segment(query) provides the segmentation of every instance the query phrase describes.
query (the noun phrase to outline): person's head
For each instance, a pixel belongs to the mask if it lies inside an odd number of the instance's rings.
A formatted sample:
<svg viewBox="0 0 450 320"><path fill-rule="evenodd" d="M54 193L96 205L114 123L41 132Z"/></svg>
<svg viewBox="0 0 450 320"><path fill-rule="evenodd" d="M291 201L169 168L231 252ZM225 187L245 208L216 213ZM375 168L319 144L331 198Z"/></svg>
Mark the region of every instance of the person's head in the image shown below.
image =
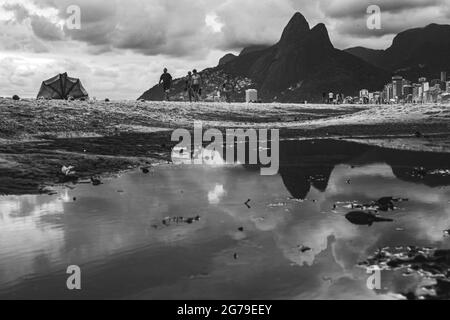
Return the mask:
<svg viewBox="0 0 450 320"><path fill-rule="evenodd" d="M164 68L163 72L166 73L168 72L168 69L166 68Z"/></svg>
<svg viewBox="0 0 450 320"><path fill-rule="evenodd" d="M193 74L197 74L197 70L195 68L193 71Z"/></svg>
<svg viewBox="0 0 450 320"><path fill-rule="evenodd" d="M192 74L191 70L190 72L189 70L188 75L191 76Z"/></svg>

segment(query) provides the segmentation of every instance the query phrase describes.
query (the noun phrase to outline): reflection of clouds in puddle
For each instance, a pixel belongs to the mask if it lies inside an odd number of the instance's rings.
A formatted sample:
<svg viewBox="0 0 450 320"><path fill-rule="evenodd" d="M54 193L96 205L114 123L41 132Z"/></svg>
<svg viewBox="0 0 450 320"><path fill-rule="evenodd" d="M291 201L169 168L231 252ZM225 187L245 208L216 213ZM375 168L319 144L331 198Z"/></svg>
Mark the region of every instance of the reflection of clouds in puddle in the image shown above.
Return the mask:
<svg viewBox="0 0 450 320"><path fill-rule="evenodd" d="M277 243L287 259L301 266L305 264L309 266L313 265L317 255L328 249L328 240L331 235L339 241L347 241L361 235L360 231L342 218L328 217L324 219L314 219L291 221L285 230L277 230L276 235ZM299 251L299 246L307 246L312 250L303 253ZM371 242L375 239L367 239L367 236L364 242ZM346 266L342 265L343 269Z"/></svg>
<svg viewBox="0 0 450 320"><path fill-rule="evenodd" d="M370 188L373 184L373 191L380 191L377 184L372 183L370 184L366 184L366 178L375 179L373 178L386 179L396 179L391 167L386 164L377 164L375 165L370 165L362 167L357 167L350 169L348 165L342 165L336 166L331 175L330 178L327 190L327 194L331 195L336 194L341 194L346 191L367 191L366 186ZM359 181L364 184L363 188L357 188Z"/></svg>
<svg viewBox="0 0 450 320"><path fill-rule="evenodd" d="M449 224L448 217L450 210L448 206L448 201L450 194L448 189L440 188L434 188L421 184L403 181L396 178L392 170L388 165L380 164L350 170L347 166L337 166L330 179L329 187L326 193L331 197L344 201L354 201L360 199L367 202L374 201L382 197L390 196L410 199L397 205L401 209L388 213L383 213L399 223L411 234L415 241L442 242L442 232ZM347 179L351 179L351 184L346 183Z"/></svg>
<svg viewBox="0 0 450 320"><path fill-rule="evenodd" d="M210 204L214 205L218 205L223 197L226 195L226 192L223 185L217 184L214 188L214 189L209 192L208 193L208 200Z"/></svg>
<svg viewBox="0 0 450 320"><path fill-rule="evenodd" d="M132 251L138 254L142 247L159 252L168 247L178 246L187 248L208 246L215 239L220 239L215 252L204 258L215 266L208 274L211 295L222 295L215 289L226 287L231 297L235 293L237 280L249 289L249 297L260 289L276 288L288 297L311 298L351 298L360 297L385 298L365 289L365 271L355 272L355 264L365 259L367 253L373 253L374 246L383 245L385 241L411 240L442 241L442 230L449 228L448 190L436 189L397 180L389 166L383 164L351 169L347 166L338 166L332 173L328 189L324 193L312 187L305 202L292 201L280 176L261 177L258 171L243 168L173 167L156 171L152 177L138 173L127 174L94 190L92 186L77 186L77 202L71 201L68 190L56 202L54 197L4 198L0 201L0 257L0 266L7 271L0 274L0 282L34 273L72 257L79 263L95 261ZM410 202L401 204L402 210L387 213L407 227L404 233L395 232L396 225L382 225L369 228L352 225L345 218L345 210L341 208L332 213L333 204L338 201L364 201L390 195L411 198ZM163 227L161 221L167 217L191 217L201 215L200 222ZM297 246L307 246L313 250L302 253ZM63 220L44 218L64 214ZM251 200L249 209L244 204L247 199ZM239 260L232 259L235 252L239 254ZM116 190L125 190L122 197ZM179 290L180 286L174 285L172 290ZM238 227L243 227L244 232L238 232ZM279 202L281 206L269 206ZM19 223L26 224L21 230ZM278 278L283 281L266 280ZM4 233L5 225L10 228Z"/></svg>
<svg viewBox="0 0 450 320"><path fill-rule="evenodd" d="M49 223L50 220L45 218L55 215L59 215L64 213L63 205L60 200L53 198L33 196L21 196L19 197L6 197L0 198L0 211L2 215L0 226L0 268L2 271L0 274L0 283L13 281L29 274L37 274L42 271L40 268L48 268L48 264L36 263L37 259L52 261L59 259L64 237L64 231L59 228L55 228L55 223Z"/></svg>
<svg viewBox="0 0 450 320"><path fill-rule="evenodd" d="M172 160L175 165L182 165L180 164L190 165L194 164L197 159L200 160L202 165L216 167L227 165L227 163L224 159L221 153L216 150L214 150L203 148L194 151L193 155L191 155L188 149L184 148L176 147L172 152Z"/></svg>

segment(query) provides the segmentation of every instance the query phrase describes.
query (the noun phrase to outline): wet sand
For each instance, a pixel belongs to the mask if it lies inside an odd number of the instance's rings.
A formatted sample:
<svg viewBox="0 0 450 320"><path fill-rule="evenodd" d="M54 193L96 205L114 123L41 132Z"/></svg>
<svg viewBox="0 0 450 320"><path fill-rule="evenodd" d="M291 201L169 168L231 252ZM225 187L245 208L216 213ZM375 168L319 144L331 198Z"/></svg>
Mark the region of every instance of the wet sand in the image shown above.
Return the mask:
<svg viewBox="0 0 450 320"><path fill-rule="evenodd" d="M74 166L79 180L83 181L97 175L109 175L137 167L148 167L154 164L170 162L170 155L174 143L170 141L171 133L176 128L193 128L193 121L203 121L204 127L227 128L280 128L282 139L325 138L357 141L380 146L409 150L450 152L450 107L437 105L425 106L367 106L351 105L341 106L319 105L263 104L259 105L202 103L198 104L176 103L112 102L94 102L43 101L29 100L15 101L8 99L0 99L0 194L25 194L48 193L52 185L71 183L61 173L62 166Z"/></svg>

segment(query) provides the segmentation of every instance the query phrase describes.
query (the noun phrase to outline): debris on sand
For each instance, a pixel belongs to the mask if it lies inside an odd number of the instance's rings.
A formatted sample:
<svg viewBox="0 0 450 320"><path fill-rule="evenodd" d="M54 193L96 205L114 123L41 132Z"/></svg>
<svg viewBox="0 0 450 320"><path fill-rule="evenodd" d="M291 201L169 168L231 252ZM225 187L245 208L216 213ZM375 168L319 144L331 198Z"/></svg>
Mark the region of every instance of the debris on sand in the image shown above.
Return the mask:
<svg viewBox="0 0 450 320"><path fill-rule="evenodd" d="M428 175L432 175L445 176L450 176L450 169L439 169L435 170L428 172Z"/></svg>
<svg viewBox="0 0 450 320"><path fill-rule="evenodd" d="M300 249L298 250L302 253L305 253L310 251L313 250L309 247L302 245L297 247Z"/></svg>
<svg viewBox="0 0 450 320"><path fill-rule="evenodd" d="M281 202L277 202L279 203L272 203L267 206L270 208L279 208L284 207L288 204Z"/></svg>
<svg viewBox="0 0 450 320"><path fill-rule="evenodd" d="M383 211L386 212L390 210L396 210L395 203L401 202L405 202L410 200L409 199L399 198L388 197L384 197L374 202L375 208L376 206L379 211Z"/></svg>
<svg viewBox="0 0 450 320"><path fill-rule="evenodd" d="M246 205L248 209L251 209L251 206L249 204L251 201L251 199L249 199L245 202L245 206Z"/></svg>
<svg viewBox="0 0 450 320"><path fill-rule="evenodd" d="M91 181L92 185L97 186L102 185L102 181L101 181L100 177L96 176L92 176L94 177L91 177Z"/></svg>
<svg viewBox="0 0 450 320"><path fill-rule="evenodd" d="M238 260L239 256L237 253L233 253L235 254L233 256L235 260Z"/></svg>
<svg viewBox="0 0 450 320"><path fill-rule="evenodd" d="M110 102L110 100L111 99L107 98L106 97L105 102L109 103L107 102Z"/></svg>
<svg viewBox="0 0 450 320"><path fill-rule="evenodd" d="M423 136L423 134L422 133L418 131L418 132L415 133L415 137L418 138L422 138Z"/></svg>
<svg viewBox="0 0 450 320"><path fill-rule="evenodd" d="M19 101L21 98L17 95L13 95L12 99L15 101Z"/></svg>
<svg viewBox="0 0 450 320"><path fill-rule="evenodd" d="M375 223L382 222L393 222L393 220L380 217L380 216L375 214L371 212L358 211L354 211L352 212L351 212L346 215L346 219L352 223L352 224L366 226L371 226Z"/></svg>
<svg viewBox="0 0 450 320"><path fill-rule="evenodd" d="M395 203L406 202L410 199L400 198L388 197L384 197L379 199L368 204L365 204L351 203L350 208L352 209L356 209L373 211L378 212L378 211L387 212L390 210L395 210L399 209L395 206Z"/></svg>
<svg viewBox="0 0 450 320"><path fill-rule="evenodd" d="M450 229L446 230L444 230L443 233L444 233L444 237L450 237Z"/></svg>
<svg viewBox="0 0 450 320"><path fill-rule="evenodd" d="M162 224L167 227L173 224L192 224L195 222L199 222L201 217L197 215L196 217L184 218L186 217L168 217L164 219L163 218Z"/></svg>
<svg viewBox="0 0 450 320"><path fill-rule="evenodd" d="M140 169L142 170L141 171L145 174L151 173L150 172L149 168L145 167Z"/></svg>
<svg viewBox="0 0 450 320"><path fill-rule="evenodd" d="M404 275L416 274L420 276L425 280L433 280L433 284L420 285L415 292L401 293L410 299L425 299L429 300L440 299L450 299L450 250L439 250L431 248L407 247L388 248L379 249L376 254L358 265L368 268L377 268L383 271L403 271Z"/></svg>
<svg viewBox="0 0 450 320"><path fill-rule="evenodd" d="M59 182L60 183L77 183L79 179L79 178L76 172L74 171L75 167L71 166L63 166L61 169L60 173L58 174Z"/></svg>
<svg viewBox="0 0 450 320"><path fill-rule="evenodd" d="M71 176L75 176L76 174L75 170L74 172L75 167L73 166L63 166L61 169L61 173L66 176L70 177Z"/></svg>
<svg viewBox="0 0 450 320"><path fill-rule="evenodd" d="M244 232L244 228L242 227L240 227L239 226L238 231L243 232Z"/></svg>
<svg viewBox="0 0 450 320"><path fill-rule="evenodd" d="M424 178L428 174L427 170L423 167L418 167L414 168L411 174L412 177Z"/></svg>

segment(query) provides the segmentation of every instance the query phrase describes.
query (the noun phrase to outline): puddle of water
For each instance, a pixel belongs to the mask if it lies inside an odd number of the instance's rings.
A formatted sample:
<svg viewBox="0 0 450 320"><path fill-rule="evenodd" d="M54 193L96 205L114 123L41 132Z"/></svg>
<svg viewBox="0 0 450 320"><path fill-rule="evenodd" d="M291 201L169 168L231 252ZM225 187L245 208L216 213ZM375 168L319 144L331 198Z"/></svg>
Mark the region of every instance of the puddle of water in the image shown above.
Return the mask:
<svg viewBox="0 0 450 320"><path fill-rule="evenodd" d="M228 167L162 167L147 175L140 172L129 173L99 186L79 185L74 189L60 189L57 196L0 196L0 299L30 298L35 299L121 299L125 298L150 299L384 299L396 298L395 293L408 292L417 282L414 277L384 275L381 291L372 291L367 286L368 273L357 265L381 247L416 246L449 249L450 241L442 233L449 228L450 175L438 173L449 169L450 155L389 150L339 141L289 141L281 144L281 168L278 176L261 176L258 168L242 166ZM381 212L382 217L394 221L368 224L353 223L346 216L356 204L366 204L387 196L409 200L395 203L396 211ZM82 291L66 290L66 267L77 264L82 269Z"/></svg>

